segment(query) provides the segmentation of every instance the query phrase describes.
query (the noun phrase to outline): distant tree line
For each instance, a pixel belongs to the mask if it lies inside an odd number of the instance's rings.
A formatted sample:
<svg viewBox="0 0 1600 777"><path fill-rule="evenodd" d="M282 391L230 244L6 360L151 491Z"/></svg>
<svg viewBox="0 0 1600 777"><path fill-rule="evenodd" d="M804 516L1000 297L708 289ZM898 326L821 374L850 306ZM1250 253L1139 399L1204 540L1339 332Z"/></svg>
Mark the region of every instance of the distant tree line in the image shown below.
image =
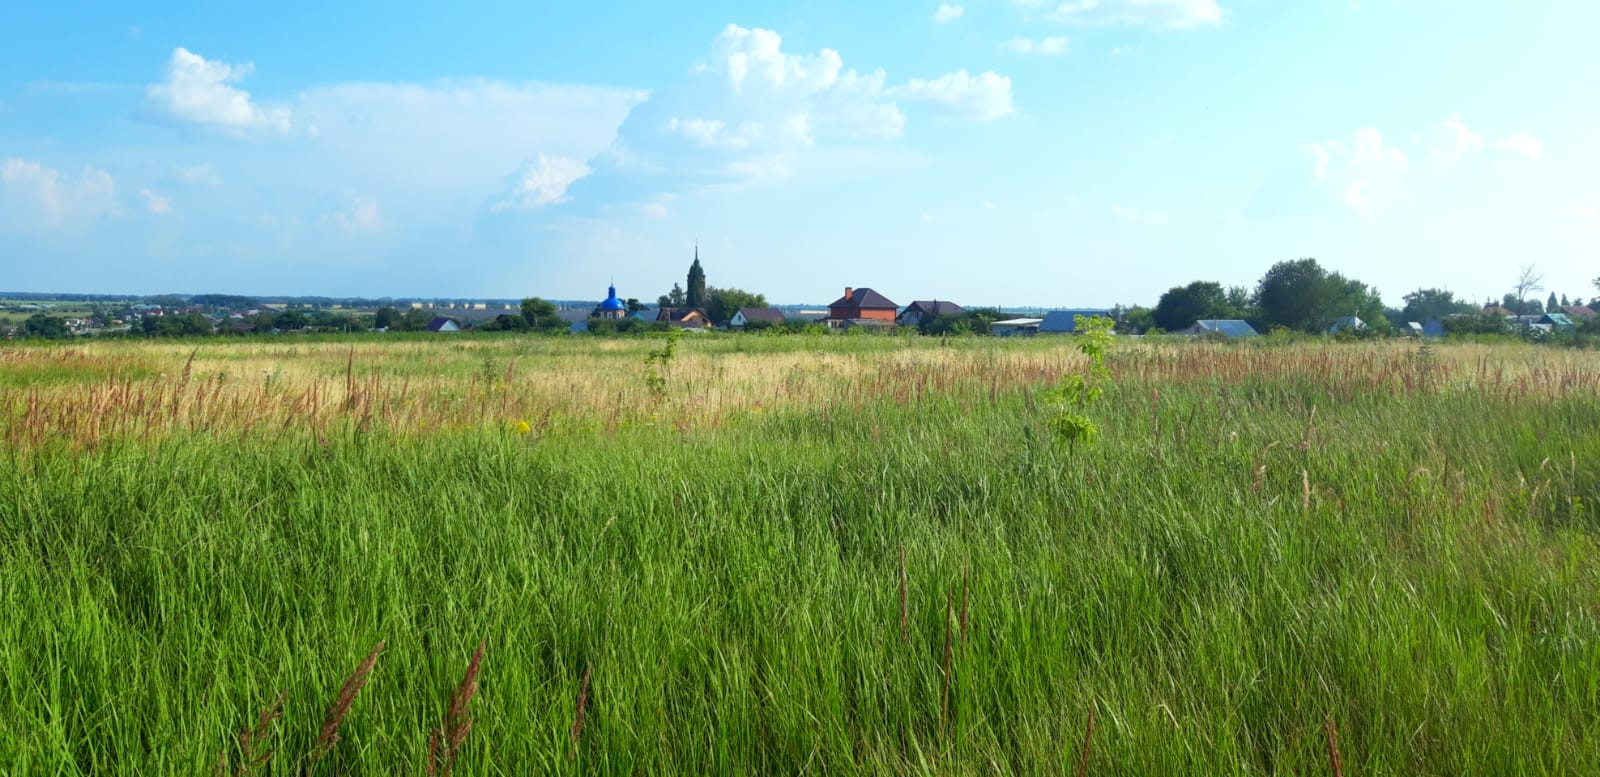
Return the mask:
<svg viewBox="0 0 1600 777"><path fill-rule="evenodd" d="M1279 329L1307 333L1324 333L1346 317L1358 317L1366 326L1357 336L1384 336L1405 323L1439 321L1447 332L1466 334L1508 332L1505 314L1526 315L1554 312L1583 303L1553 292L1542 302L1535 296L1543 290L1541 274L1532 265L1523 267L1512 289L1499 303L1500 310L1478 305L1439 288L1422 288L1403 295L1403 308L1385 308L1377 289L1342 274L1324 269L1315 259L1307 258L1275 263L1253 287L1226 287L1214 281L1197 281L1167 290L1153 308L1131 308L1124 317L1130 331L1180 331L1203 319L1240 319L1265 332ZM1600 297L1590 304L1600 308Z"/></svg>

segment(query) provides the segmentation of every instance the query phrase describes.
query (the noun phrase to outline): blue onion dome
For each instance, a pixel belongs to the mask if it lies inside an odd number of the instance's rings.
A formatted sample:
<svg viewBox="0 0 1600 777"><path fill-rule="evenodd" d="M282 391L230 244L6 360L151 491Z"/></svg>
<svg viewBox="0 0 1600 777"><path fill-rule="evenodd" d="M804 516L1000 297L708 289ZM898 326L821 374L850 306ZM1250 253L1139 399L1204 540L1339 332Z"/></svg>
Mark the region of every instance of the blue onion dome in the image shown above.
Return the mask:
<svg viewBox="0 0 1600 777"><path fill-rule="evenodd" d="M618 299L614 285L608 288L608 296L600 305L601 310L625 310L626 306L624 302Z"/></svg>

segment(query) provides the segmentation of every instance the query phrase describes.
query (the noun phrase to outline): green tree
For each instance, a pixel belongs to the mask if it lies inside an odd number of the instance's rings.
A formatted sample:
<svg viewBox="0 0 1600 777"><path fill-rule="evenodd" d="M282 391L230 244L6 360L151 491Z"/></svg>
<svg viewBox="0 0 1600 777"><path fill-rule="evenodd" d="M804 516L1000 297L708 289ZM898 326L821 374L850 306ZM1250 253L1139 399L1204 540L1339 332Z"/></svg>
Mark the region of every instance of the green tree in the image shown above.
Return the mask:
<svg viewBox="0 0 1600 777"><path fill-rule="evenodd" d="M1324 331L1338 319L1345 316L1358 316L1376 333L1390 329L1380 296L1376 290L1357 280L1324 270L1315 259L1306 258L1275 264L1260 280L1255 297L1258 318L1265 327L1283 327L1304 332L1315 333Z"/></svg>
<svg viewBox="0 0 1600 777"><path fill-rule="evenodd" d="M646 306L636 298L628 298L625 302L627 312L630 314L641 311L646 310Z"/></svg>
<svg viewBox="0 0 1600 777"><path fill-rule="evenodd" d="M1315 259L1307 258L1298 260L1279 262L1269 269L1258 284L1256 300L1261 320L1268 327L1280 326L1303 332L1321 331L1331 324L1332 290L1328 274Z"/></svg>
<svg viewBox="0 0 1600 777"><path fill-rule="evenodd" d="M672 290L667 294L661 295L658 299L658 303L660 307L683 307L685 304L685 293L680 285L674 283Z"/></svg>
<svg viewBox="0 0 1600 777"><path fill-rule="evenodd" d="M405 313L400 326L401 331L422 331L426 329L432 318L430 314L422 309L418 308L412 308Z"/></svg>
<svg viewBox="0 0 1600 777"><path fill-rule="evenodd" d="M1479 309L1468 301L1457 299L1452 292L1435 288L1415 290L1403 296L1404 306L1399 313L1401 320L1425 323L1431 320L1442 320L1453 315L1473 313Z"/></svg>
<svg viewBox="0 0 1600 777"><path fill-rule="evenodd" d="M703 308L708 304L706 278L696 252L696 256L688 272L685 302L688 307L695 308Z"/></svg>
<svg viewBox="0 0 1600 777"><path fill-rule="evenodd" d="M22 328L22 334L26 337L49 338L62 338L67 336L65 319L41 313L37 313L24 321Z"/></svg>
<svg viewBox="0 0 1600 777"><path fill-rule="evenodd" d="M502 314L480 325L475 329L483 331L527 331L530 326L527 319L520 315Z"/></svg>
<svg viewBox="0 0 1600 777"><path fill-rule="evenodd" d="M1557 295L1555 292L1551 292L1545 304L1545 312L1559 312L1561 305Z"/></svg>
<svg viewBox="0 0 1600 777"><path fill-rule="evenodd" d="M282 312L276 316L275 324L278 329L286 331L295 331L305 328L308 322L306 315L300 311L291 309Z"/></svg>
<svg viewBox="0 0 1600 777"><path fill-rule="evenodd" d="M1501 299L1501 306L1518 315L1535 315L1545 312L1542 303L1537 299L1520 299L1513 293L1506 293Z"/></svg>
<svg viewBox="0 0 1600 777"><path fill-rule="evenodd" d="M375 312L374 324L376 328L385 329L392 329L402 322L403 318L398 310L393 307L382 307Z"/></svg>
<svg viewBox="0 0 1600 777"><path fill-rule="evenodd" d="M1184 286L1171 288L1160 297L1150 316L1155 326L1167 331L1176 331L1187 328L1199 320L1235 318L1236 312L1229 299L1229 294L1218 282L1196 281Z"/></svg>
<svg viewBox="0 0 1600 777"><path fill-rule="evenodd" d="M712 322L720 324L729 320L741 307L767 307L768 303L764 295L733 288L719 288L711 287L706 293L705 309Z"/></svg>
<svg viewBox="0 0 1600 777"><path fill-rule="evenodd" d="M547 333L565 331L568 327L568 323L559 316L556 306L551 302L535 297L530 297L523 300L521 304L521 312L529 328L537 332L543 332Z"/></svg>

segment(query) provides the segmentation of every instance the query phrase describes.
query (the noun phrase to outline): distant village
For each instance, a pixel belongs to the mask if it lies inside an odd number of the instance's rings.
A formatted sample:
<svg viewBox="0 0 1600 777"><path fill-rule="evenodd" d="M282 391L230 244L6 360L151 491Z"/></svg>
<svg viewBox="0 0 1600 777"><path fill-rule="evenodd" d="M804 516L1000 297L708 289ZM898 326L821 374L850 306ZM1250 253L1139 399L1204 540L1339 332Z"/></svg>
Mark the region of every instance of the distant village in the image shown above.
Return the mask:
<svg viewBox="0 0 1600 777"><path fill-rule="evenodd" d="M1376 291L1306 259L1278 263L1253 290L1200 281L1168 290L1153 307L1126 306L1064 309L1013 309L964 305L953 299L915 299L903 304L873 287L842 286L839 296L825 306L771 305L762 294L708 285L697 247L684 285L676 284L652 303L619 296L614 282L600 301L500 300L428 300L285 298L271 301L235 295L168 295L130 299L88 295L0 295L0 336L8 339L101 336L188 336L305 333L519 331L618 334L659 331L880 332L1017 337L1074 333L1081 318L1111 318L1119 335L1134 336L1157 333L1240 340L1282 330L1346 337L1481 335L1505 334L1536 340L1575 335L1600 335L1600 297L1586 302L1551 293L1548 300L1528 299L1530 290L1542 290L1538 273L1526 266L1514 293L1479 306L1437 289L1420 289L1404 296L1404 308L1385 308Z"/></svg>

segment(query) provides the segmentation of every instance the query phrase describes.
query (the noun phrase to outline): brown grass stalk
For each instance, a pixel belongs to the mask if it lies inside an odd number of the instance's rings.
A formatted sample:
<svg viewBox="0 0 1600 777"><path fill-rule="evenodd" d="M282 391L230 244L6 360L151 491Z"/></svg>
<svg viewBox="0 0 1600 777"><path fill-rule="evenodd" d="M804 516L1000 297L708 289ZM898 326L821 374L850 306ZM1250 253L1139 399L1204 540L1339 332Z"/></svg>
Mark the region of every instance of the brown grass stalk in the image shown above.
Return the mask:
<svg viewBox="0 0 1600 777"><path fill-rule="evenodd" d="M311 755L311 761L314 763L327 755L339 740L339 730L347 716L353 702L370 677L380 653L387 644L381 640L372 649L353 674L346 679L334 703L327 712L316 743Z"/></svg>
<svg viewBox="0 0 1600 777"><path fill-rule="evenodd" d="M1083 742L1081 747L1079 764L1077 771L1077 777L1086 777L1088 769L1091 741L1095 725L1095 710L1091 707L1087 720Z"/></svg>
<svg viewBox="0 0 1600 777"><path fill-rule="evenodd" d="M1327 743L1330 765L1333 777L1343 777L1342 762L1338 747L1338 737L1335 724L1331 717L1326 717L1324 726Z"/></svg>
<svg viewBox="0 0 1600 777"><path fill-rule="evenodd" d="M237 767L231 769L228 751L219 754L218 775L235 775L239 777L252 774L264 768L271 759L274 752L265 745L273 734L274 723L282 717L288 690L284 690L268 705L260 711L256 726L239 731L237 736L239 759Z"/></svg>
<svg viewBox="0 0 1600 777"><path fill-rule="evenodd" d="M569 758L576 758L577 747L581 737L589 701L589 693L592 667L586 667L581 683L580 692L577 700L575 714L570 736L572 748Z"/></svg>
<svg viewBox="0 0 1600 777"><path fill-rule="evenodd" d="M486 641L481 641L471 658L462 682L455 691L443 722L440 727L434 729L430 737L429 754L426 771L430 777L437 774L447 777L452 773L454 762L473 725L469 710L470 703L478 688L477 680Z"/></svg>

